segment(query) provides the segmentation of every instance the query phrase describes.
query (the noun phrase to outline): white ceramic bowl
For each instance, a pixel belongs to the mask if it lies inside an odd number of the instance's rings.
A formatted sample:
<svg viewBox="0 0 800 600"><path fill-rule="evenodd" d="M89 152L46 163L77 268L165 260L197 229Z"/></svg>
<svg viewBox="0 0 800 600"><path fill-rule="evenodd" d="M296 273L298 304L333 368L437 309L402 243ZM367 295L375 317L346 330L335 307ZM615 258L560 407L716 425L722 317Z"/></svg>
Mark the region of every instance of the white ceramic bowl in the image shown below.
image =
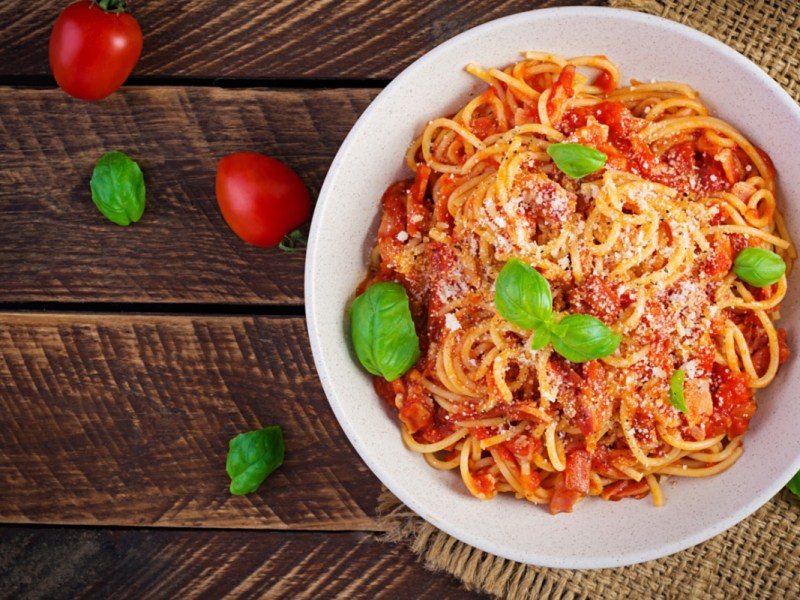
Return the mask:
<svg viewBox="0 0 800 600"><path fill-rule="evenodd" d="M406 147L429 119L452 112L483 86L463 70L468 61L487 67L514 63L522 50L547 50L567 57L603 53L619 65L624 78L675 80L692 85L717 115L727 120L771 155L779 174L780 201L795 239L800 241L800 168L800 109L784 91L754 64L723 44L692 29L655 17L616 9L576 7L532 11L490 22L450 39L412 64L375 99L347 136L328 173L313 218L305 275L308 330L318 371L331 406L353 446L375 474L400 499L430 523L461 540L493 554L526 563L561 568L593 568L619 566L658 558L707 540L751 514L777 493L800 467L800 404L796 396L800 383L800 358L792 356L770 388L758 394L759 408L745 440L745 454L732 469L713 478L676 480L664 487L666 506L655 509L652 500L609 502L590 497L569 514L551 515L544 509L506 495L485 503L467 493L458 473L433 470L419 455L403 447L397 420L377 397L366 374L359 366L350 346L346 309L366 271L368 254L375 241L381 194L390 182L411 176L402 162ZM792 345L798 336L798 279L795 275L782 310Z"/></svg>

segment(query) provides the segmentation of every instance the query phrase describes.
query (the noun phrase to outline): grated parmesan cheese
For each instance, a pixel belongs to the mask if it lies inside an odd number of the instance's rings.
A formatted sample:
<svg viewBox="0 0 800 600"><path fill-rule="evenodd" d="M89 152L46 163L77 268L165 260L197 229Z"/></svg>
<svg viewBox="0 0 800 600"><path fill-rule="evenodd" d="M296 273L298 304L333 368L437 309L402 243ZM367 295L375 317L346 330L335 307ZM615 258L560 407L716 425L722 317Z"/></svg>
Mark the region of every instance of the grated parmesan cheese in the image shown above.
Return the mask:
<svg viewBox="0 0 800 600"><path fill-rule="evenodd" d="M448 330L452 331L456 331L461 329L461 325L456 316L452 313L448 313L445 317L445 325Z"/></svg>

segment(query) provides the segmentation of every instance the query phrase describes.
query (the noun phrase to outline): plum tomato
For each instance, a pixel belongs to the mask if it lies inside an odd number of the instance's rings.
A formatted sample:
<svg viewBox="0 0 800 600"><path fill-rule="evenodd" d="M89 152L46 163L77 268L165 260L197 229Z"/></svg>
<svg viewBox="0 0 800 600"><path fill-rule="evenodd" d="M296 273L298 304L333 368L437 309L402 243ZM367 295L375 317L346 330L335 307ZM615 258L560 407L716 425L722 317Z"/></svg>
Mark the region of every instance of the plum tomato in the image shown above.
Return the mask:
<svg viewBox="0 0 800 600"><path fill-rule="evenodd" d="M81 0L66 7L58 17L51 33L49 44L49 59L52 72L58 85L69 95L85 100L97 100L107 97L120 87L129 76L137 62L142 51L143 37L141 29L135 18L125 11L125 3L121 0Z"/></svg>
<svg viewBox="0 0 800 600"><path fill-rule="evenodd" d="M223 217L232 230L244 241L257 246L275 246L289 233L300 226L309 218L311 210L310 194L300 177L291 169L280 161L255 152L238 152L225 157L219 162L216 178L216 196Z"/></svg>

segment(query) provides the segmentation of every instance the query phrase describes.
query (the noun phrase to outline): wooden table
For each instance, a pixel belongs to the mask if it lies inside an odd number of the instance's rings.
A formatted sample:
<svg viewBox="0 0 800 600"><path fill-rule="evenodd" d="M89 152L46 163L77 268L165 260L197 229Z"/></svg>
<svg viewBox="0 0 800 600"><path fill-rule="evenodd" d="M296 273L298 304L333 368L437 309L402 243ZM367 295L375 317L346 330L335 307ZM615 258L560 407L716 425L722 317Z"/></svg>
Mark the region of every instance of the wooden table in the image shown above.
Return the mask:
<svg viewBox="0 0 800 600"><path fill-rule="evenodd" d="M316 195L343 137L381 88L417 57L459 32L486 21L539 6L571 3L525 0L448 2L403 0L334 2L327 0L130 2L145 34L144 52L129 83L107 100L91 103L72 99L56 88L48 68L47 47L50 29L65 0L3 0L0 9L0 353L0 597L170 598L183 595L217 598L224 594L294 598L341 597L469 598L459 581L427 571L407 548L376 541L376 512L381 486L348 443L328 405L315 372L303 317L303 255L245 245L226 227L217 207L213 184L218 159L243 149L262 152L290 164ZM148 192L145 216L127 229L108 222L91 204L88 183L95 161L112 148L127 152L143 166ZM228 440L238 432L281 423L286 436L287 461L254 495L231 497L224 466Z"/></svg>

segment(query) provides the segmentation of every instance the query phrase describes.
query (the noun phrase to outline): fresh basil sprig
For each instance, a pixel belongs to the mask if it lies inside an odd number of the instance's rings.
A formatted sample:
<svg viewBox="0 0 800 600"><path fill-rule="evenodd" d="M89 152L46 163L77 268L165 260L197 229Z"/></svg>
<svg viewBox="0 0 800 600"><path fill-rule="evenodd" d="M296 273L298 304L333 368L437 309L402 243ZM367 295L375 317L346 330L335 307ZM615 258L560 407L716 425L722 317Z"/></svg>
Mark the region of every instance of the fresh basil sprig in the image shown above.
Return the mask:
<svg viewBox="0 0 800 600"><path fill-rule="evenodd" d="M674 371L670 380L670 395L669 399L671 404L678 410L686 415L688 411L685 401L684 390L685 372L681 369Z"/></svg>
<svg viewBox="0 0 800 600"><path fill-rule="evenodd" d="M357 356L366 370L391 382L403 375L420 357L419 339L417 335L409 306L409 299L405 288L398 283L382 282L371 286L353 302L350 312L352 342Z"/></svg>
<svg viewBox="0 0 800 600"><path fill-rule="evenodd" d="M579 363L604 357L614 352L621 342L621 336L615 334L600 320L592 316L584 314L571 314L564 317L553 329L553 347L560 355L572 362Z"/></svg>
<svg viewBox="0 0 800 600"><path fill-rule="evenodd" d="M787 486L790 491L797 496L800 497L800 472L797 472L788 483Z"/></svg>
<svg viewBox="0 0 800 600"><path fill-rule="evenodd" d="M575 143L559 143L549 145L547 149L548 154L560 170L570 177L577 179L584 177L599 170L605 166L608 156L594 148Z"/></svg>
<svg viewBox="0 0 800 600"><path fill-rule="evenodd" d="M230 492L234 495L243 495L256 491L262 482L283 463L285 450L281 426L270 426L261 429L239 434L229 442L229 449L226 462L226 471L231 479Z"/></svg>
<svg viewBox="0 0 800 600"><path fill-rule="evenodd" d="M739 252L734 262L734 271L738 277L747 283L757 287L765 287L778 281L786 271L786 265L782 258L774 252L758 247L747 247Z"/></svg>
<svg viewBox="0 0 800 600"><path fill-rule="evenodd" d="M496 281L494 302L499 313L507 320L524 329L536 330L530 346L537 351L551 342L555 351L569 361L578 363L604 357L614 352L620 344L622 337L613 333L603 322L589 315L581 314L568 315L557 322L552 309L552 293L548 282L537 270L517 259L511 259L505 264Z"/></svg>
<svg viewBox="0 0 800 600"><path fill-rule="evenodd" d="M102 156L95 166L90 183L90 187L93 201L102 214L118 225L126 226L133 222L137 222L143 214L145 206L145 188L143 174L138 164L125 154L118 151L111 151Z"/></svg>

